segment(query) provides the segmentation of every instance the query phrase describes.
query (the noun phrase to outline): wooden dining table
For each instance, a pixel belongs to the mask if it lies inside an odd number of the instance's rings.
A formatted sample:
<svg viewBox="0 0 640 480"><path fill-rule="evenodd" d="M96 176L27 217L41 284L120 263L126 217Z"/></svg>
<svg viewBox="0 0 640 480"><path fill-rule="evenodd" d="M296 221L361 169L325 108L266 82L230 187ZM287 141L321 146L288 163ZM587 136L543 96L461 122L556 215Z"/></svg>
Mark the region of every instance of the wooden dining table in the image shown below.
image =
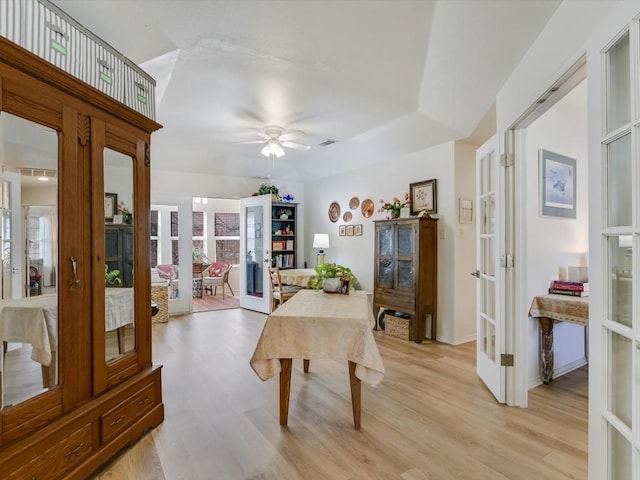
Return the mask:
<svg viewBox="0 0 640 480"><path fill-rule="evenodd" d="M375 387L383 379L385 372L373 334L374 318L366 292L356 291L349 294L325 293L321 290L303 289L275 310L267 319L249 364L260 378L266 380L280 374L280 425L287 426L288 418L292 359L303 359L305 363L304 371L308 372L309 360L326 359L348 362L354 424L355 429L361 429L361 380Z"/></svg>

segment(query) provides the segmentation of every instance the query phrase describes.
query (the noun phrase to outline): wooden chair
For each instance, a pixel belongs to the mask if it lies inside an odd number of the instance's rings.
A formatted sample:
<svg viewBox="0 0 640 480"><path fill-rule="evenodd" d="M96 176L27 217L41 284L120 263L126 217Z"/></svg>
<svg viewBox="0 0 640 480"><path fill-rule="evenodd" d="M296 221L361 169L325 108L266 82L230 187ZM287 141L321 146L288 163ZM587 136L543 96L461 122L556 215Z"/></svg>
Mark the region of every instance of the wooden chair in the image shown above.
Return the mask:
<svg viewBox="0 0 640 480"><path fill-rule="evenodd" d="M231 292L232 296L235 296L228 280L230 270L232 266L231 264L222 263L218 262L214 262L207 267L202 273L203 291L212 295L216 295L218 286L222 286L222 297L224 300L225 294L225 289L224 285L226 284Z"/></svg>
<svg viewBox="0 0 640 480"><path fill-rule="evenodd" d="M281 279L279 267L269 267L272 295L272 311L276 309L277 306L282 304L298 292L302 288L298 286L283 285Z"/></svg>

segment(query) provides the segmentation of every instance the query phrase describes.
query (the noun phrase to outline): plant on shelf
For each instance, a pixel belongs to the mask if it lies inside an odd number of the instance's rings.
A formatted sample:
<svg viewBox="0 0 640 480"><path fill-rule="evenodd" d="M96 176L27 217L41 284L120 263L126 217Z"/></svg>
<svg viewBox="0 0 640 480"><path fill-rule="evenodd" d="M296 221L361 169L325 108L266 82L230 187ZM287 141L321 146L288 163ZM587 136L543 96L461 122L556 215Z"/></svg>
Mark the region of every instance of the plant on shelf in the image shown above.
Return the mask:
<svg viewBox="0 0 640 480"><path fill-rule="evenodd" d="M289 219L293 214L292 210L288 208L286 208L278 210L277 214L278 218L283 219Z"/></svg>
<svg viewBox="0 0 640 480"><path fill-rule="evenodd" d="M261 195L269 194L273 195L276 199L278 198L279 190L275 185L263 184L259 187L258 193Z"/></svg>
<svg viewBox="0 0 640 480"><path fill-rule="evenodd" d="M110 285L119 284L121 283L120 274L120 270L116 269L112 270L109 270L109 268L107 264L105 264L105 282Z"/></svg>
<svg viewBox="0 0 640 480"><path fill-rule="evenodd" d="M324 263L316 266L315 269L317 276L313 277L310 283L311 287L317 290L322 289L326 278L344 278L349 280L349 286L350 290L355 290L355 286L357 281L356 277L349 268L333 263Z"/></svg>
<svg viewBox="0 0 640 480"><path fill-rule="evenodd" d="M131 224L132 222L132 214L131 212L122 201L117 205L117 212L115 213L121 214L123 218L123 222L126 224Z"/></svg>
<svg viewBox="0 0 640 480"><path fill-rule="evenodd" d="M392 202L387 202L381 199L380 202L382 205L378 211L381 213L386 211L390 214L386 219L395 218L399 218L401 209L410 205L411 203L410 198L408 193L405 193L404 197L402 201L397 197L393 197Z"/></svg>

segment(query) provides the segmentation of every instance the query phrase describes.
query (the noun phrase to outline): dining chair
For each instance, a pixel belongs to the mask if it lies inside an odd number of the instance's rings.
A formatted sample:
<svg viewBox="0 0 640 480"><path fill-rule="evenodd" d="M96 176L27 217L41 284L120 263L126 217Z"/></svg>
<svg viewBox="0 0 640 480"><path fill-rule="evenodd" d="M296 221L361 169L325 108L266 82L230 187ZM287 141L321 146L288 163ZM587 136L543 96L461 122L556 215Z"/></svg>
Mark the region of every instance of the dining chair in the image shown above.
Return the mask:
<svg viewBox="0 0 640 480"><path fill-rule="evenodd" d="M228 279L230 270L233 265L220 262L212 262L202 273L203 291L212 295L216 295L218 286L222 286L222 297L224 300L225 294L225 284L228 286L232 296L235 296Z"/></svg>
<svg viewBox="0 0 640 480"><path fill-rule="evenodd" d="M279 267L269 267L272 293L272 311L276 309L277 306L282 304L298 292L302 288L298 286L288 285L284 285L282 282Z"/></svg>

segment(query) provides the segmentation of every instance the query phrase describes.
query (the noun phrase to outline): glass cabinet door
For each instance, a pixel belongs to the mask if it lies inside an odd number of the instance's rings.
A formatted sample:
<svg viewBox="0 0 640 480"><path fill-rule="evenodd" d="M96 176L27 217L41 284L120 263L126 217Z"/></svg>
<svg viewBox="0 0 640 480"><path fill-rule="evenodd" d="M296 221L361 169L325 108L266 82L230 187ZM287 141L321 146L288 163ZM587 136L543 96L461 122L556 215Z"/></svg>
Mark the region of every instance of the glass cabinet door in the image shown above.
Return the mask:
<svg viewBox="0 0 640 480"><path fill-rule="evenodd" d="M397 246L397 273L396 288L404 290L414 290L414 276L415 254L416 250L415 243L416 233L414 224L396 224Z"/></svg>
<svg viewBox="0 0 640 480"><path fill-rule="evenodd" d="M387 224L378 224L377 229L377 238L378 260L377 269L376 286L390 289L394 287L395 259L394 251L395 249L395 242L394 229L393 225Z"/></svg>

